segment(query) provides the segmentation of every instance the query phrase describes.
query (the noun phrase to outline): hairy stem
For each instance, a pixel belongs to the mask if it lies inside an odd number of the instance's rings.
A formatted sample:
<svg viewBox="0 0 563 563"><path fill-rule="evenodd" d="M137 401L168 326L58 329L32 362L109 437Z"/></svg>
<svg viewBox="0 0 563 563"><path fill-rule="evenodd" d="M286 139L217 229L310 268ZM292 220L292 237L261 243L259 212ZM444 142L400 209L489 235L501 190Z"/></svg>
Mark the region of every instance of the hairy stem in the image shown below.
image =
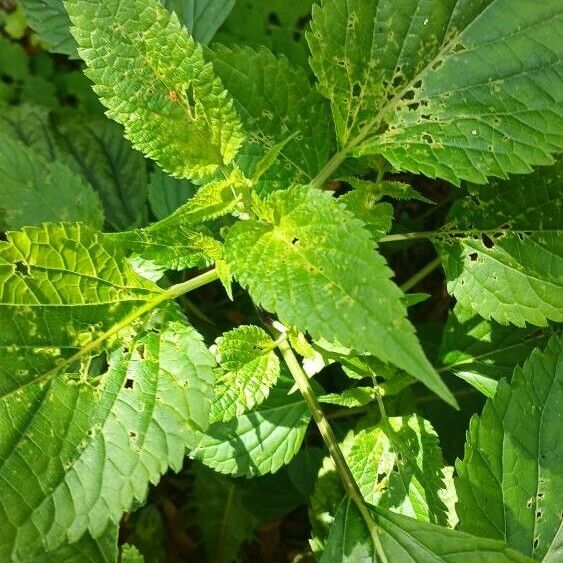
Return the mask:
<svg viewBox="0 0 563 563"><path fill-rule="evenodd" d="M316 423L325 444L334 462L346 493L356 505L369 529L376 553L383 563L388 563L379 535L379 531L364 501L361 493L335 437L331 427L320 406L308 379L287 340L281 340L278 345L280 351Z"/></svg>
<svg viewBox="0 0 563 563"><path fill-rule="evenodd" d="M430 274L437 268L441 265L441 259L439 256L427 264L404 283L400 287L405 293L414 287L422 280Z"/></svg>
<svg viewBox="0 0 563 563"><path fill-rule="evenodd" d="M84 357L97 350L109 339L117 334L122 330L147 313L151 311L166 301L175 299L180 296L214 281L218 278L217 270L213 269L192 279L172 286L166 290L158 294L138 308L133 311L95 339L85 345L73 355L65 359L53 368L34 379L22 385L2 396L4 398L23 389L28 386L43 383L53 378L63 370Z"/></svg>

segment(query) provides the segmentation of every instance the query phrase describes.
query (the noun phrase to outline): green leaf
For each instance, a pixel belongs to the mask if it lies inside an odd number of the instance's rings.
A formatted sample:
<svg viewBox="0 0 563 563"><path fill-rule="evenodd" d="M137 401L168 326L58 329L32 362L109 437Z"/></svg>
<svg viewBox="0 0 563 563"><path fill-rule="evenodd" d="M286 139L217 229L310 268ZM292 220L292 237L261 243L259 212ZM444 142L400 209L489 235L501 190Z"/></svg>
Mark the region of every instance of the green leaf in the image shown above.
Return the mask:
<svg viewBox="0 0 563 563"><path fill-rule="evenodd" d="M391 274L383 258L375 252L374 244L358 220L327 193L302 187L295 187L271 195L262 202L258 220L240 222L232 227L225 240L225 255L235 278L246 288L256 303L277 314L283 323L310 333L314 340L324 338L395 364L410 373L451 404L456 402L424 356L411 325L405 317L405 310L400 300L401 292L389 279Z"/></svg>
<svg viewBox="0 0 563 563"><path fill-rule="evenodd" d="M562 44L559 35L562 11L560 1L548 0L537 7L526 0L482 0L478 2L405 0L399 3L392 0L324 0L321 7L314 7L311 31L307 35L312 54L311 65L319 80L321 92L331 100L339 144L355 151L355 155L381 154L396 168L443 178L457 184L463 179L484 184L488 176L506 177L508 173L528 173L533 165L545 165L553 162L552 154L562 149L563 118L560 105Z"/></svg>
<svg viewBox="0 0 563 563"><path fill-rule="evenodd" d="M48 162L36 151L8 135L0 133L0 143L2 147L0 154L0 183L2 187L0 194L0 229L16 229L26 225L38 225L46 221L81 221L94 227L100 228L104 220L99 198L91 187L61 161Z"/></svg>
<svg viewBox="0 0 563 563"><path fill-rule="evenodd" d="M96 0L69 0L65 2L73 26L72 31L79 45L79 53L88 65L87 75L93 80L95 90L108 110L107 115L124 125L126 134L136 148L155 160L166 172L179 177L202 179L232 161L243 140L240 122L229 97L210 65L205 63L201 49L181 26L176 15L168 12L154 0L109 0L101 3Z"/></svg>
<svg viewBox="0 0 563 563"><path fill-rule="evenodd" d="M285 464L289 463L299 450L310 419L310 413L304 401L298 393L288 394L293 385L291 380L282 378L276 387L272 389L267 400L250 411L226 422L216 422L209 427L205 433L193 433L190 448L189 456L200 461L218 472L235 476L251 477L275 472Z"/></svg>
<svg viewBox="0 0 563 563"><path fill-rule="evenodd" d="M22 0L27 22L37 35L40 41L46 44L51 52L65 54L73 58L78 58L76 43L70 32L70 21L63 0ZM194 40L204 44L209 42L224 20L229 14L234 4L234 0L161 0L162 5L176 13L181 23L186 26Z"/></svg>
<svg viewBox="0 0 563 563"><path fill-rule="evenodd" d="M349 184L354 190L364 192L370 194L372 198L378 201L383 197L387 197L398 200L409 200L413 199L419 201L427 203L433 203L432 201L423 196L410 185L399 181L383 180L375 182L351 177L345 177L342 180Z"/></svg>
<svg viewBox="0 0 563 563"><path fill-rule="evenodd" d="M246 47L235 47L231 50L218 47L210 55L215 71L233 97L249 138L242 147L237 158L237 163L250 179L257 167L270 150L281 143L285 143L273 165L261 176L258 190L264 192L287 188L290 183L307 183L313 179L334 152L333 133L330 121L330 110L326 102L311 85L306 74L300 69L294 67L284 58L277 58L265 49L256 51Z"/></svg>
<svg viewBox="0 0 563 563"><path fill-rule="evenodd" d="M148 197L152 211L157 219L161 220L167 217L182 205L195 194L197 187L189 181L184 179L177 179L170 176L160 170L156 170L150 175L148 187Z"/></svg>
<svg viewBox="0 0 563 563"><path fill-rule="evenodd" d="M204 44L208 44L215 34L217 30L228 16L235 4L235 0L161 0L163 5L169 9L175 11L179 18L181 23L186 27L195 41Z"/></svg>
<svg viewBox="0 0 563 563"><path fill-rule="evenodd" d="M87 532L77 541L69 544L63 545L51 551L34 554L33 559L34 563L115 563L118 555L117 539L118 533L118 526L111 524L108 529L99 536L94 539L91 534Z"/></svg>
<svg viewBox="0 0 563 563"><path fill-rule="evenodd" d="M62 546L51 551L39 553L35 554L33 558L34 563L59 563L62 561L65 563L115 563L118 555L117 538L118 527L112 524L102 536L95 539L88 533L83 536L78 541Z"/></svg>
<svg viewBox="0 0 563 563"><path fill-rule="evenodd" d="M516 366L522 364L536 346L541 346L548 338L549 334L534 327L522 328L500 325L492 321L488 321L475 314L470 308L457 304L449 314L440 351L440 358L444 369L465 380L487 396L492 398L496 390L498 380L502 378L510 379Z"/></svg>
<svg viewBox="0 0 563 563"><path fill-rule="evenodd" d="M512 547L535 559L554 562L560 560L563 549L563 529L561 525L561 492L563 488L563 443L561 431L561 414L563 410L563 342L561 337L553 337L543 352L535 350L522 368L516 368L510 384L503 380L499 384L494 398L487 401L481 416L472 418L466 444L464 459L456 464L458 476L456 483L459 498L458 509L461 529L487 537L503 539Z"/></svg>
<svg viewBox="0 0 563 563"><path fill-rule="evenodd" d="M263 329L255 326L241 326L226 333L216 341L217 349L216 354L219 365L217 372L217 381L215 387L215 396L210 415L212 420L225 422L261 404L268 397L270 390L275 384L278 378L280 369L279 360L275 352L274 342Z"/></svg>
<svg viewBox="0 0 563 563"><path fill-rule="evenodd" d="M256 48L264 46L277 55L284 55L293 63L307 68L308 49L303 36L310 17L313 0L270 0L266 3L262 0L247 0L236 2L232 12L214 38L219 42L229 45L236 44L244 44Z"/></svg>
<svg viewBox="0 0 563 563"><path fill-rule="evenodd" d="M469 306L485 319L492 319L501 324L511 323L522 327L527 323L545 327L547 320L563 321L563 252L561 248L562 219L560 193L563 167L560 162L557 166L541 169L529 176L491 184L476 191L474 195L456 203L448 216L453 228L460 231L456 237L439 244L448 283L448 290L461 304Z"/></svg>
<svg viewBox="0 0 563 563"><path fill-rule="evenodd" d="M221 475L198 464L194 466L195 479L193 504L196 509L196 519L202 531L207 560L219 563L231 563L236 557L243 543L252 539L254 531L261 523L278 519L305 503L306 499L292 483L288 475L289 470L296 464L292 464L275 474L256 478L249 480L237 479ZM310 475L302 475L301 479L306 479Z"/></svg>
<svg viewBox="0 0 563 563"><path fill-rule="evenodd" d="M135 546L128 544L124 544L122 548L120 563L144 563L145 560L143 556Z"/></svg>
<svg viewBox="0 0 563 563"><path fill-rule="evenodd" d="M105 247L101 236L81 224L46 224L38 228L30 227L8 233L6 242L0 242L0 338L0 397L17 392L22 387L42 377L100 334L112 328L134 310L161 296L161 290L153 284L135 274L119 250Z"/></svg>
<svg viewBox="0 0 563 563"><path fill-rule="evenodd" d="M444 525L447 521L447 510L438 493L444 486L442 470L444 463L437 435L428 421L416 415L408 417L392 417L384 419L376 425L370 425L356 433L349 453L346 457L351 470L366 501L372 504L410 516L422 521L428 521Z"/></svg>
<svg viewBox="0 0 563 563"><path fill-rule="evenodd" d="M64 6L63 0L21 0L28 25L32 28L41 42L46 44L51 52L68 55L72 58L77 58L76 45L75 41L69 31L70 24L69 19Z"/></svg>
<svg viewBox="0 0 563 563"><path fill-rule="evenodd" d="M380 202L367 191L357 190L353 190L340 197L339 201L345 204L348 209L359 219L364 223L365 227L371 234L374 240L378 240L391 230L394 213L394 208L390 203L384 202Z"/></svg>
<svg viewBox="0 0 563 563"><path fill-rule="evenodd" d="M146 164L141 154L133 150L129 142L123 138L123 129L103 116L86 116L80 112L69 109L62 114L53 117L47 108L29 104L22 104L16 107L2 108L0 115L0 131L9 134L38 152L49 162L62 161L87 183L89 192L93 188L98 193L104 208L107 227L113 230L122 230L139 226L146 216ZM66 184L62 184L56 189L63 190Z"/></svg>
<svg viewBox="0 0 563 563"><path fill-rule="evenodd" d="M147 330L110 355L108 371L96 378L65 374L43 385L34 385L0 401L1 418L11 423L0 428L0 477L6 485L0 503L0 514L3 524L0 552L1 559L29 560L41 548L53 549L65 541L77 541L87 530L96 538L111 522L118 523L124 511L144 500L149 483L155 483L168 468L178 471L182 466L188 435L192 430L206 428L213 381L213 360L198 333L170 309L156 314Z"/></svg>
<svg viewBox="0 0 563 563"><path fill-rule="evenodd" d="M171 226L198 225L203 222L212 220L231 213L249 190L249 181L236 169L223 178L209 182L198 189L194 196L181 206L171 215L159 223L158 230L167 229Z"/></svg>
<svg viewBox="0 0 563 563"><path fill-rule="evenodd" d="M119 231L140 226L146 219L147 179L146 164L142 155L133 149L130 144L123 136L123 128L105 118L87 118L76 113L66 115L56 127L56 138L66 161L74 170L88 181L100 196L105 210L106 224L111 230Z"/></svg>
<svg viewBox="0 0 563 563"><path fill-rule="evenodd" d="M104 239L127 255L138 257L144 261L149 261L161 270L182 270L194 267L204 267L210 265L222 256L222 247L220 242L213 238L211 231L203 226L195 228L189 225L172 225L168 228L162 228L158 222L150 227L133 231L105 234Z"/></svg>
<svg viewBox="0 0 563 563"><path fill-rule="evenodd" d="M337 405L351 408L364 406L375 401L375 393L373 387L356 387L347 389L340 394L333 393L317 397L319 402Z"/></svg>
<svg viewBox="0 0 563 563"><path fill-rule="evenodd" d="M373 507L372 511L378 527L381 544L389 562L426 563L432 561L448 563L456 563L460 561L474 561L496 563L524 563L530 560L517 552L507 548L502 542L472 536L432 524L419 522L406 517ZM347 498L341 501L320 563L352 563L381 561L375 555L372 541L365 522L353 502Z"/></svg>

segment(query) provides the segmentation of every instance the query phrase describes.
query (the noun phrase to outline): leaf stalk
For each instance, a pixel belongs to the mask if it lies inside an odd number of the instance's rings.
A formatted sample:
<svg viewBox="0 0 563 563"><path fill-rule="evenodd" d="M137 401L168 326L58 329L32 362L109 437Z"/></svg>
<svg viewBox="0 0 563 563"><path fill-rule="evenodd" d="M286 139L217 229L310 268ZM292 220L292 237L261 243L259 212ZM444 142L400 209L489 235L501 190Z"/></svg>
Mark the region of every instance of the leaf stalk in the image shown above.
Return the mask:
<svg viewBox="0 0 563 563"><path fill-rule="evenodd" d="M354 501L368 528L378 557L384 563L388 563L379 534L379 530L368 509L353 475L340 448L332 429L317 400L315 393L307 377L293 351L288 341L284 339L278 342L278 347L316 423L325 444L333 460L347 495Z"/></svg>

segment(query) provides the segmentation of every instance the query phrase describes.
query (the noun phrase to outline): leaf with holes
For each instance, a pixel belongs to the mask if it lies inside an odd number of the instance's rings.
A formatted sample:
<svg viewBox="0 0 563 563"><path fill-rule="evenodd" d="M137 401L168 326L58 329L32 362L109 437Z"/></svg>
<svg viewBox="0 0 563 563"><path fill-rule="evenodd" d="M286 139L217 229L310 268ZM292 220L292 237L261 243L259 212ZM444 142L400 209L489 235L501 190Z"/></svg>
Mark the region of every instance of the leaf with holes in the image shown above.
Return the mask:
<svg viewBox="0 0 563 563"><path fill-rule="evenodd" d="M323 338L376 356L382 360L393 363L407 371L447 401L456 404L453 398L423 354L412 327L405 317L405 310L400 300L401 292L390 280L390 272L384 260L374 249L374 244L360 222L342 205L325 193L302 187L295 187L285 191L276 192L260 203L259 219L237 223L228 233L225 243L225 255L235 277L248 291L255 302L278 314L282 322L308 332L315 339Z"/></svg>
<svg viewBox="0 0 563 563"><path fill-rule="evenodd" d="M176 15L161 7L156 0L111 0L101 3L96 0L67 0L65 4L73 24L72 30L79 47L79 53L88 65L87 74L94 83L94 89L108 110L108 115L124 125L126 135L138 149L157 162L164 170L177 177L203 179L233 160L243 140L240 122L231 100L210 65L205 63L201 49L181 26Z"/></svg>
<svg viewBox="0 0 563 563"><path fill-rule="evenodd" d="M248 136L237 157L237 162L247 176L251 177L269 149L286 141L272 166L263 174L257 187L260 192L268 192L278 189L285 189L289 184L310 182L320 170L334 151L333 135L328 104L311 85L307 76L301 69L295 68L284 58L276 58L264 48L256 51L246 47L234 47L230 49L217 47L209 57L217 73L234 99Z"/></svg>
<svg viewBox="0 0 563 563"><path fill-rule="evenodd" d="M326 0L313 10L312 28L307 36L312 54L311 64L320 84L321 92L330 100L340 146L358 155L379 154L389 160L394 167L448 180L458 185L462 179L485 184L487 176L506 177L508 173L528 173L533 166L553 163L552 154L563 148L561 132L563 128L561 64L562 46L559 35L563 10L558 0L548 0L539 6L524 0L481 0L477 2L430 0L407 0L399 3L392 0Z"/></svg>
<svg viewBox="0 0 563 563"><path fill-rule="evenodd" d="M455 238L447 238L439 244L448 283L448 290L462 304L470 307L483 317L504 324L511 323L521 327L528 323L544 327L548 320L563 322L563 264L561 196L562 164L542 169L529 176L491 184L474 191L472 197L465 198L454 205L448 217L452 229L460 231Z"/></svg>
<svg viewBox="0 0 563 563"><path fill-rule="evenodd" d="M2 328L0 335L0 397L21 392L21 388L45 377L57 366L74 362L68 359L97 336L118 324L134 310L159 297L163 293L158 287L135 274L119 250L104 246L102 236L83 225L73 224L46 224L41 227L30 227L8 233L8 240L0 243L0 321Z"/></svg>
<svg viewBox="0 0 563 563"><path fill-rule="evenodd" d="M64 374L45 384L31 385L0 400L1 420L11 422L0 426L0 457L3 461L0 476L6 485L0 503L3 532L0 541L0 558L28 561L42 550L51 550L68 541L76 542L87 530L96 538L112 523L118 523L123 512L131 508L132 503L144 501L149 483L155 483L169 467L177 471L181 468L189 431L206 429L213 382L213 360L195 329L185 324L173 309L156 313L146 331L137 335L126 347L110 354L108 371L99 376L86 379L84 375Z"/></svg>
<svg viewBox="0 0 563 563"><path fill-rule="evenodd" d="M561 337L553 337L543 351L535 350L523 367L516 369L510 384L503 380L499 383L495 396L487 402L480 417L474 417L471 422L466 443L464 459L456 464L458 475L456 482L459 501L457 508L462 530L492 538L504 539L510 546L535 559L556 563L563 553L563 529L561 523L561 492L563 488L563 475L560 470L563 463L563 442L561 419L563 408L563 342Z"/></svg>

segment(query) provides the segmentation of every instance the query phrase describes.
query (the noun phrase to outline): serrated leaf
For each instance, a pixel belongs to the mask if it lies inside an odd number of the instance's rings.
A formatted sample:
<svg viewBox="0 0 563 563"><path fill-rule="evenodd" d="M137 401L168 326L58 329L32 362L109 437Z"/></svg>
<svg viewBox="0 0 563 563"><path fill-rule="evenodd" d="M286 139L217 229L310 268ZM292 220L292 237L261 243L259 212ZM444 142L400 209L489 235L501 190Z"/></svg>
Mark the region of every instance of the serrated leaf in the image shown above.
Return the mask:
<svg viewBox="0 0 563 563"><path fill-rule="evenodd" d="M116 524L133 503L144 501L149 482L155 483L169 467L178 471L183 463L186 441L190 430L206 428L213 381L213 360L196 330L185 324L172 309L156 315L150 330L139 335L123 349L116 350L109 358L109 367L106 373L90 381L67 374L42 385L28 386L25 390L1 400L0 457L3 461L0 476L6 484L0 503L3 532L0 542L1 559L29 560L40 549L54 549L65 541L77 541L87 530L96 538L111 522Z"/></svg>
<svg viewBox="0 0 563 563"><path fill-rule="evenodd" d="M270 390L275 384L279 376L280 366L273 341L263 329L255 326L241 326L226 333L216 341L217 349L216 355L219 366L217 373L217 381L215 387L215 398L212 404L210 418L214 421L221 421L225 422L259 405L268 397Z"/></svg>
<svg viewBox="0 0 563 563"><path fill-rule="evenodd" d="M156 170L150 176L148 186L148 197L152 211L157 219L161 220L167 217L182 205L196 193L197 187L188 180L173 178L160 170Z"/></svg>
<svg viewBox="0 0 563 563"><path fill-rule="evenodd" d="M455 238L439 243L438 247L444 258L443 263L448 283L448 290L462 304L469 306L483 317L504 324L511 323L521 327L528 323L544 327L548 320L563 321L563 250L561 246L562 218L560 200L561 196L562 166L560 162L557 166L542 169L526 177L514 178L506 182L494 182L489 186L480 188L475 194L456 203L448 216L452 228L461 231Z"/></svg>
<svg viewBox="0 0 563 563"><path fill-rule="evenodd" d="M563 536L561 524L561 492L563 488L563 446L561 419L563 408L563 349L561 337L553 337L543 352L536 348L522 368L516 368L510 385L504 380L499 383L495 396L487 401L481 416L472 418L466 444L464 459L456 464L458 475L456 484L459 500L457 507L461 529L488 537L503 539L512 547L535 559L557 562L563 553Z"/></svg>
<svg viewBox="0 0 563 563"><path fill-rule="evenodd" d="M484 319L473 312L470 308L457 304L448 317L440 350L440 359L443 365L442 370L447 370L462 378L487 396L492 398L496 390L498 380L502 378L509 379L516 366L522 364L536 346L540 346L548 339L548 333L533 327L520 329L513 326L504 326Z"/></svg>
<svg viewBox="0 0 563 563"><path fill-rule="evenodd" d="M40 153L8 135L0 133L0 144L2 148L0 155L0 183L2 187L0 194L0 229L17 229L26 225L38 225L47 221L80 221L96 228L102 227L103 215L100 200L91 187L62 162L58 161L50 162L43 158Z"/></svg>
<svg viewBox="0 0 563 563"><path fill-rule="evenodd" d="M313 0L293 0L289 3L285 0L270 0L266 3L262 0L248 0L236 2L232 12L214 38L219 42L229 45L236 44L245 44L255 48L264 46L277 55L284 55L293 63L306 68L307 64L308 51L304 36L305 29L308 24Z"/></svg>
<svg viewBox="0 0 563 563"><path fill-rule="evenodd" d="M195 225L227 215L233 211L249 190L249 182L239 170L234 170L224 178L212 181L200 187L192 197L169 216L158 223L159 231L175 226ZM154 226L150 228L155 230Z"/></svg>
<svg viewBox="0 0 563 563"><path fill-rule="evenodd" d="M533 166L553 163L552 154L562 149L561 74L562 44L558 33L562 14L561 4L556 0L545 1L539 7L526 0L433 1L411 0L401 1L326 0L314 9L311 31L307 35L312 54L311 65L319 80L322 93L330 99L340 145L355 148L355 155L381 154L396 168L443 178L457 184L463 179L484 184L488 176L506 177L508 173L528 173Z"/></svg>
<svg viewBox="0 0 563 563"><path fill-rule="evenodd" d="M472 536L432 524L419 522L410 518L372 507L370 507L378 527L380 539L385 554L389 562L420 563L434 562L455 563L461 561L475 561L491 563L524 563L530 560L517 552L507 548L502 542ZM340 504L320 563L375 563L381 560L376 556L370 534L364 521L353 501L347 498Z"/></svg>
<svg viewBox="0 0 563 563"><path fill-rule="evenodd" d="M119 249L104 247L102 236L83 225L75 224L45 224L41 227L30 227L7 233L7 241L0 242L0 339L0 398L13 393L43 376L93 339L97 334L110 329L134 310L161 295L161 290L152 283L135 274Z"/></svg>
<svg viewBox="0 0 563 563"><path fill-rule="evenodd" d="M276 161L261 177L256 189L262 192L284 189L291 183L308 183L326 163L334 151L333 135L328 104L311 85L306 74L300 68L295 68L284 58L277 58L263 48L257 51L246 47L235 47L231 49L217 47L209 56L217 73L234 99L248 136L237 157L237 163L248 177L252 176L270 148L285 142ZM295 136L288 140L289 135Z"/></svg>
<svg viewBox="0 0 563 563"><path fill-rule="evenodd" d="M299 450L310 419L310 413L304 401L298 393L288 394L293 385L292 380L281 378L277 386L272 389L267 400L252 410L227 422L217 422L211 425L205 433L193 433L191 441L189 455L220 473L251 477L275 472L285 464L289 463Z"/></svg>
<svg viewBox="0 0 563 563"><path fill-rule="evenodd" d="M444 487L442 471L444 463L437 435L429 422L416 415L408 417L392 417L384 419L376 425L370 425L355 434L347 460L366 502L407 515L422 521L428 521L444 525L447 521L447 510L437 492Z"/></svg>
<svg viewBox="0 0 563 563"><path fill-rule="evenodd" d="M4 131L38 152L49 162L63 162L88 185L88 192L93 188L101 199L104 209L107 227L112 230L123 230L140 225L146 215L147 179L145 162L141 154L133 150L129 142L123 138L123 129L103 116L86 116L80 112L68 109L61 115L53 117L49 109L31 104L22 104L16 107L2 108L0 115L0 131ZM56 188L62 192L67 185L62 183ZM74 197L80 197L78 192Z"/></svg>
<svg viewBox="0 0 563 563"><path fill-rule="evenodd" d="M343 195L339 199L354 215L364 223L366 228L371 234L374 240L378 240L391 230L394 213L394 207L389 203L379 201L368 192L358 190L354 190Z"/></svg>
<svg viewBox="0 0 563 563"><path fill-rule="evenodd" d="M111 230L119 231L138 227L146 220L147 180L146 164L141 154L134 150L131 145L123 136L123 129L106 118L100 117L87 118L77 114L68 114L56 125L56 139L66 161L74 170L88 181L100 196L105 210L106 224Z"/></svg>
<svg viewBox="0 0 563 563"><path fill-rule="evenodd" d="M213 238L211 231L204 226L194 227L187 225L175 225L171 228L160 228L160 223L156 223L146 229L107 234L103 238L124 253L150 262L162 270L182 270L194 267L202 267L209 266L222 255L222 247L220 242Z"/></svg>
<svg viewBox="0 0 563 563"><path fill-rule="evenodd" d="M384 260L374 249L374 244L360 222L343 206L326 193L304 187L295 187L284 191L276 192L264 200L259 219L240 222L231 228L225 240L225 255L235 278L246 288L256 303L277 314L284 324L309 332L314 339L324 338L375 356L403 368L449 402L456 403L425 357L410 324L405 317L405 310L400 300L401 292L389 279L391 273Z"/></svg>
<svg viewBox="0 0 563 563"><path fill-rule="evenodd" d="M413 199L419 201L427 203L433 203L432 201L423 196L410 185L403 182L388 180L382 180L375 182L352 177L346 177L341 179L351 186L354 190L363 192L369 194L378 201L384 197L387 197L398 200L409 200Z"/></svg>
<svg viewBox="0 0 563 563"><path fill-rule="evenodd" d="M133 545L127 544L123 544L121 552L121 557L120 559L121 563L144 563L145 559L139 550Z"/></svg>
<svg viewBox="0 0 563 563"><path fill-rule="evenodd" d="M126 135L139 150L156 161L166 171L175 176L202 180L233 160L243 140L240 122L229 97L210 65L205 63L201 48L187 33L174 13L169 13L154 0L112 0L101 3L96 0L67 0L65 4L74 27L72 31L79 45L79 53L88 65L87 75L93 80L95 90L108 110L108 115L125 126Z"/></svg>
<svg viewBox="0 0 563 563"><path fill-rule="evenodd" d="M181 21L186 27L194 39L200 43L207 44L211 41L217 30L228 16L235 4L235 0L162 0L162 4L171 10L175 11Z"/></svg>

